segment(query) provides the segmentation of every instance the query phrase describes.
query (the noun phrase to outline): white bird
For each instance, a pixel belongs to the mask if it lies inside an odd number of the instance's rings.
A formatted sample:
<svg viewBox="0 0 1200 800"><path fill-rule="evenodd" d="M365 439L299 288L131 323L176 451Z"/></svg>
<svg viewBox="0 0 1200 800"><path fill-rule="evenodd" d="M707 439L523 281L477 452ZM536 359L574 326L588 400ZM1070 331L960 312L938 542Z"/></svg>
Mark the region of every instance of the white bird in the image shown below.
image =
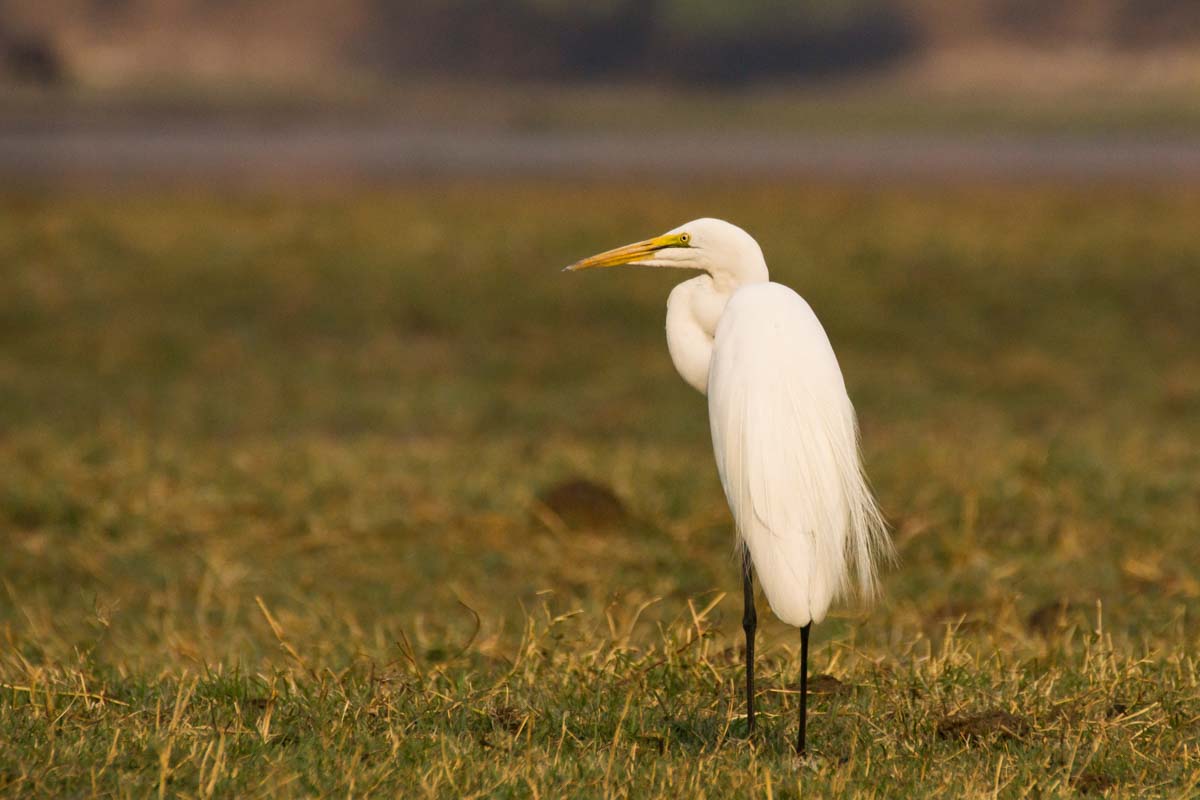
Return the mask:
<svg viewBox="0 0 1200 800"><path fill-rule="evenodd" d="M891 542L861 465L857 422L836 357L823 328L806 301L787 286L769 281L768 268L758 243L742 229L720 219L697 219L657 237L598 254L567 267L567 271L623 265L693 269L703 273L674 287L667 301L666 334L671 359L683 379L708 397L710 427L718 472L735 521L742 557L747 668L747 728L754 730L754 641L757 624L751 569L758 576L769 605L779 620L801 628L801 698L797 752L805 751L808 640L811 624L823 621L833 600L855 594L868 601L878 595L877 564L894 556Z"/></svg>

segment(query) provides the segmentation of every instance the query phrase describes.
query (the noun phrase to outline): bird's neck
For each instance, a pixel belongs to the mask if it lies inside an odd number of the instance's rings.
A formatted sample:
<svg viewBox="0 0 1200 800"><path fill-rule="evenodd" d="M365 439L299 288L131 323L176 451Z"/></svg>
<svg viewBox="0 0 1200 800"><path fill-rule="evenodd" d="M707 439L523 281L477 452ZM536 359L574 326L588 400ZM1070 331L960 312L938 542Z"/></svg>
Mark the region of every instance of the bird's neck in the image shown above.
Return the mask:
<svg viewBox="0 0 1200 800"><path fill-rule="evenodd" d="M708 374L716 328L725 306L735 287L725 288L716 283L712 277L705 274L679 284L672 291L667 302L666 331L669 351L675 367L684 380L702 393L707 393Z"/></svg>
<svg viewBox="0 0 1200 800"><path fill-rule="evenodd" d="M748 238L744 247L737 251L714 256L706 266L706 271L711 277L713 290L724 295L727 300L737 288L745 285L770 281L769 272L761 251L756 242Z"/></svg>

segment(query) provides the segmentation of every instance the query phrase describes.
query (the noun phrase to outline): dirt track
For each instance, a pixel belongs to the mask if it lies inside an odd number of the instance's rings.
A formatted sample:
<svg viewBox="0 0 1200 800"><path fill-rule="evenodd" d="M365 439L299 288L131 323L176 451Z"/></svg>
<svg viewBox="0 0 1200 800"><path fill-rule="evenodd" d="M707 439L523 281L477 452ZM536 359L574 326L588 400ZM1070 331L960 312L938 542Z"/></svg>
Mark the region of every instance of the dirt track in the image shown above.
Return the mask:
<svg viewBox="0 0 1200 800"><path fill-rule="evenodd" d="M1200 180L1200 140L1031 136L882 135L874 136L723 134L648 134L640 136L549 132L427 130L393 125L307 123L280 125L139 122L118 125L0 126L0 177L15 179L202 179L223 181L298 180L331 177L372 180L388 180L427 175L535 175L719 177L803 177L881 181L1010 179L1180 181Z"/></svg>

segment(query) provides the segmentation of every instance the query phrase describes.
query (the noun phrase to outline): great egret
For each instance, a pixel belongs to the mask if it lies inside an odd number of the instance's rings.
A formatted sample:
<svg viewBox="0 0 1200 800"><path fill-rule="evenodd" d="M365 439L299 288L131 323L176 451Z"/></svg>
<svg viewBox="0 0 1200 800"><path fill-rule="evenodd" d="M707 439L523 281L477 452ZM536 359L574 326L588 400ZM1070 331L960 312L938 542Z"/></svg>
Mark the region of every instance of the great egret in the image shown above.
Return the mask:
<svg viewBox="0 0 1200 800"><path fill-rule="evenodd" d="M671 360L684 380L708 397L710 426L717 467L741 545L747 668L746 685L748 729L754 730L754 647L757 622L751 569L757 573L769 605L779 619L801 629L801 678L798 753L805 751L808 640L812 622L822 622L834 598L855 592L867 600L877 595L877 561L892 556L892 545L861 466L856 418L836 358L823 328L807 303L792 289L771 281L759 244L741 228L719 219L697 219L659 236L598 254L567 267L567 271L623 265L693 269L704 273L675 286L667 300L666 333Z"/></svg>

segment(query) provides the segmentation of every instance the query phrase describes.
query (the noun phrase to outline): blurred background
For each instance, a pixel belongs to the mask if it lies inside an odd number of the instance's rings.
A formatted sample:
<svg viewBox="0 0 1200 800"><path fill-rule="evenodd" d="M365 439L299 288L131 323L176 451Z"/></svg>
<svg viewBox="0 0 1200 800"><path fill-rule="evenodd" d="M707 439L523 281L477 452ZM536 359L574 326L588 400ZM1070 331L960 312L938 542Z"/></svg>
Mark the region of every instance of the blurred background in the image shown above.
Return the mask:
<svg viewBox="0 0 1200 800"><path fill-rule="evenodd" d="M363 0L0 0L0 259L4 280L0 377L8 528L25 560L12 574L52 609L79 600L50 576L78 573L83 586L111 588L136 610L157 584L184 605L216 586L241 587L207 633L214 658L256 646L254 594L285 597L320 615L348 600L340 584L310 602L293 594L331 564L305 555L334 543L359 613L390 618L451 608L470 590L500 608L496 642L514 627L511 593L554 588L590 607L617 591L676 598L729 583L727 514L710 462L703 404L674 376L660 338L662 304L673 275L559 276L558 266L706 214L737 220L761 240L775 276L806 294L829 329L862 416L869 464L902 546L899 626L930 616L1095 599L1093 580L1143 596L1137 576L1166 576L1196 548L1172 520L1180 502L1194 504L1187 437L1197 404L1195 183L1200 176L1200 4L1165 0L832 0L825 2L438 0L397 4ZM1139 497L1157 554L1131 555L1108 521L1112 491ZM1031 599L998 583L990 600L961 598L1024 536L1029 572L1007 570ZM1086 526L1100 525L1086 546L1115 550L1095 574L1069 571ZM257 537L275 572L252 569L241 552ZM1155 603L1198 594L1181 573ZM482 529L495 535L484 556L464 558ZM393 604L405 576L430 588ZM604 533L614 520L623 531L654 531L631 542ZM971 564L942 582L947 559ZM1108 564L1131 563L1127 586ZM172 548L181 536L202 558ZM381 548L368 564L357 547Z"/></svg>
<svg viewBox="0 0 1200 800"><path fill-rule="evenodd" d="M354 89L354 82L446 78L480 81L590 82L612 80L684 86L746 86L774 80L820 82L904 71L923 75L930 85L1047 91L1095 82L1183 87L1195 82L1196 43L1200 42L1200 10L1184 0L1099 0L1087 1L969 0L949 6L929 0L830 0L805 6L772 0L731 4L699 0L605 0L587 5L554 0L429 0L401 4L356 0L335 5L320 2L168 0L6 0L0 10L7 77L12 83L88 91L183 87L212 90Z"/></svg>
<svg viewBox="0 0 1200 800"><path fill-rule="evenodd" d="M0 331L0 452L10 481L0 503L14 547L8 578L33 592L49 617L81 600L63 574L126 602L129 636L142 637L143 605L183 603L210 627L177 634L214 658L262 652L255 594L294 604L321 619L332 607L392 621L441 609L443 624L464 622L456 603L473 592L501 643L514 629L513 589L530 605L549 587L590 609L614 596L685 598L729 583L727 512L711 464L703 404L673 375L660 334L662 305L674 275L559 276L560 265L705 214L739 221L761 240L775 276L808 296L829 330L863 419L868 466L896 528L906 569L895 577L896 630L924 629L960 612L993 619L1120 590L1156 607L1200 594L1179 567L1196 551L1177 514L1196 503L1188 437L1199 393L1195 179L1200 178L1200 4L1165 0L832 0L825 2L438 0L397 4L363 0L0 0ZM1020 558L982 599L974 589L1020 541ZM1089 528L1086 549L1112 548L1093 572L1069 569ZM1115 512L1146 528L1151 554L1110 523ZM429 590L396 600L397 587L416 582ZM1145 595L1146 576L1166 593Z"/></svg>
<svg viewBox="0 0 1200 800"><path fill-rule="evenodd" d="M733 4L700 0L609 0L581 5L560 0L424 0L410 3L165 0L5 0L0 7L0 164L11 173L60 170L288 172L298 167L371 175L410 171L645 170L801 171L842 175L973 171L1079 173L1197 170L1192 138L1200 127L1200 9L1185 0L1053 0L968 0L950 5L929 0L835 0L807 5L765 0Z"/></svg>

